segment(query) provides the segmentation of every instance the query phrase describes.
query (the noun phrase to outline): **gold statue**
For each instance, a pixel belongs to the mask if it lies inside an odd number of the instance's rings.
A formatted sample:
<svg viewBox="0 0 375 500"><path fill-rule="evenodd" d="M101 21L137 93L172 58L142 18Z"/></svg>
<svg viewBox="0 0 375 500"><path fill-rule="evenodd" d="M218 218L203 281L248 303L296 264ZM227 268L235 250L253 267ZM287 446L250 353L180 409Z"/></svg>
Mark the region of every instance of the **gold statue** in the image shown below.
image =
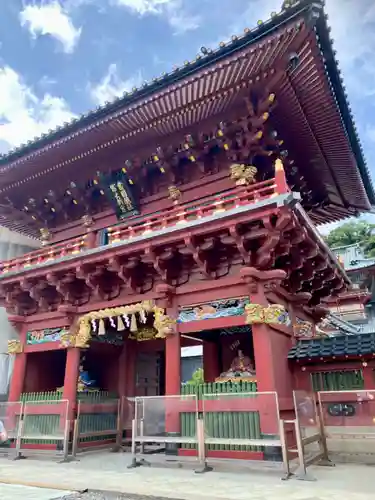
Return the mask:
<svg viewBox="0 0 375 500"><path fill-rule="evenodd" d="M223 372L220 377L215 380L217 382L224 382L231 381L235 382L242 381L256 381L255 377L256 375L254 367L252 362L249 357L244 355L242 350L238 350L238 354L233 360L231 364L230 368L227 372Z"/></svg>

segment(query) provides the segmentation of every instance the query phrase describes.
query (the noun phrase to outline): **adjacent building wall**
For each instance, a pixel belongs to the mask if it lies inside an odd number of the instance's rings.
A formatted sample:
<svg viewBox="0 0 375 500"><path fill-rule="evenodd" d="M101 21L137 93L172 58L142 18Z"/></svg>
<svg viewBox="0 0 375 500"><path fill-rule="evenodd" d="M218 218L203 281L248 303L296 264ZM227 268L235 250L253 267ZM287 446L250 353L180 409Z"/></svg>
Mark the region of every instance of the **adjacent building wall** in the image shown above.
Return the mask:
<svg viewBox="0 0 375 500"><path fill-rule="evenodd" d="M4 398L8 390L9 382L12 371L12 357L8 355L7 350L8 340L17 338L17 334L7 319L7 314L4 308L0 307L0 398ZM0 261L11 259L20 256L27 252L31 251L40 246L40 242L12 232L7 229L0 226Z"/></svg>

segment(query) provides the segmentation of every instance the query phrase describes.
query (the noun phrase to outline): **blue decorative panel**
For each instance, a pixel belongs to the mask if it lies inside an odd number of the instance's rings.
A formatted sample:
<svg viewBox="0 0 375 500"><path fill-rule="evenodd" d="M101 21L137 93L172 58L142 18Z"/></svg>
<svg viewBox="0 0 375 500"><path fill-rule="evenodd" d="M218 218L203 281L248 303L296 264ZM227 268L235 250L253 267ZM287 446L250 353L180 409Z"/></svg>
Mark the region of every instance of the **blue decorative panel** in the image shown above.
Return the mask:
<svg viewBox="0 0 375 500"><path fill-rule="evenodd" d="M177 322L180 323L185 323L195 321L220 318L234 316L240 316L245 314L245 306L250 303L249 298L238 298L234 299L227 299L199 305L186 307L180 310Z"/></svg>
<svg viewBox="0 0 375 500"><path fill-rule="evenodd" d="M69 332L69 327L59 327L57 328L49 328L41 330L36 330L27 332L26 341L26 345L33 345L42 344L50 342L55 342L61 340L61 336Z"/></svg>

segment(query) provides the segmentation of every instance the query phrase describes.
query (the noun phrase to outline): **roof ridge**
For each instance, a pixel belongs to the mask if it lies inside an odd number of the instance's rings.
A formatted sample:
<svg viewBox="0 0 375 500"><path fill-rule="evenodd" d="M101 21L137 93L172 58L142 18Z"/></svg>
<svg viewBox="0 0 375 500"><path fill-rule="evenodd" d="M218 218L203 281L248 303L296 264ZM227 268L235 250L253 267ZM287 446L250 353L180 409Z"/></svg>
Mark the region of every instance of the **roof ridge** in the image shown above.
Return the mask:
<svg viewBox="0 0 375 500"><path fill-rule="evenodd" d="M351 243L353 244L339 246L337 247L333 247L331 248L333 252L334 251L340 249L348 248L358 246L360 246L360 243Z"/></svg>

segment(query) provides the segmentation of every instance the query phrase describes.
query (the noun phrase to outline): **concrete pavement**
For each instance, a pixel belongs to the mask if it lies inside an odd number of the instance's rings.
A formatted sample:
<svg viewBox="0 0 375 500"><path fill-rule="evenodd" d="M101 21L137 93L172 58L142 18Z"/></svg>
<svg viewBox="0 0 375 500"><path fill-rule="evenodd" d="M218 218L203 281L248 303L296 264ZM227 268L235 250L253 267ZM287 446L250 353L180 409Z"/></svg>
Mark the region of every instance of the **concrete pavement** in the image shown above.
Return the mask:
<svg viewBox="0 0 375 500"><path fill-rule="evenodd" d="M260 471L250 469L243 472L223 472L215 471L204 474L195 474L189 469L141 467L136 469L126 469L130 461L128 454L117 454L102 452L81 457L80 461L66 464L60 464L50 461L32 458L20 461L11 461L5 458L0 459L0 482L38 486L42 485L48 488L58 490L83 490L87 488L94 490L104 490L145 496L149 495L168 499L199 500L265 500L271 498L275 500L342 500L342 498L356 500L367 500L374 495L372 468L368 466L341 464L333 468L311 467L311 472L318 480L314 482L304 482L293 479L286 481L280 481L280 473L271 469ZM12 500L16 500L16 496L12 495Z"/></svg>
<svg viewBox="0 0 375 500"><path fill-rule="evenodd" d="M0 496L1 500L48 500L57 499L68 494L66 491L36 488L34 487L29 487L18 485L9 485L0 483Z"/></svg>

